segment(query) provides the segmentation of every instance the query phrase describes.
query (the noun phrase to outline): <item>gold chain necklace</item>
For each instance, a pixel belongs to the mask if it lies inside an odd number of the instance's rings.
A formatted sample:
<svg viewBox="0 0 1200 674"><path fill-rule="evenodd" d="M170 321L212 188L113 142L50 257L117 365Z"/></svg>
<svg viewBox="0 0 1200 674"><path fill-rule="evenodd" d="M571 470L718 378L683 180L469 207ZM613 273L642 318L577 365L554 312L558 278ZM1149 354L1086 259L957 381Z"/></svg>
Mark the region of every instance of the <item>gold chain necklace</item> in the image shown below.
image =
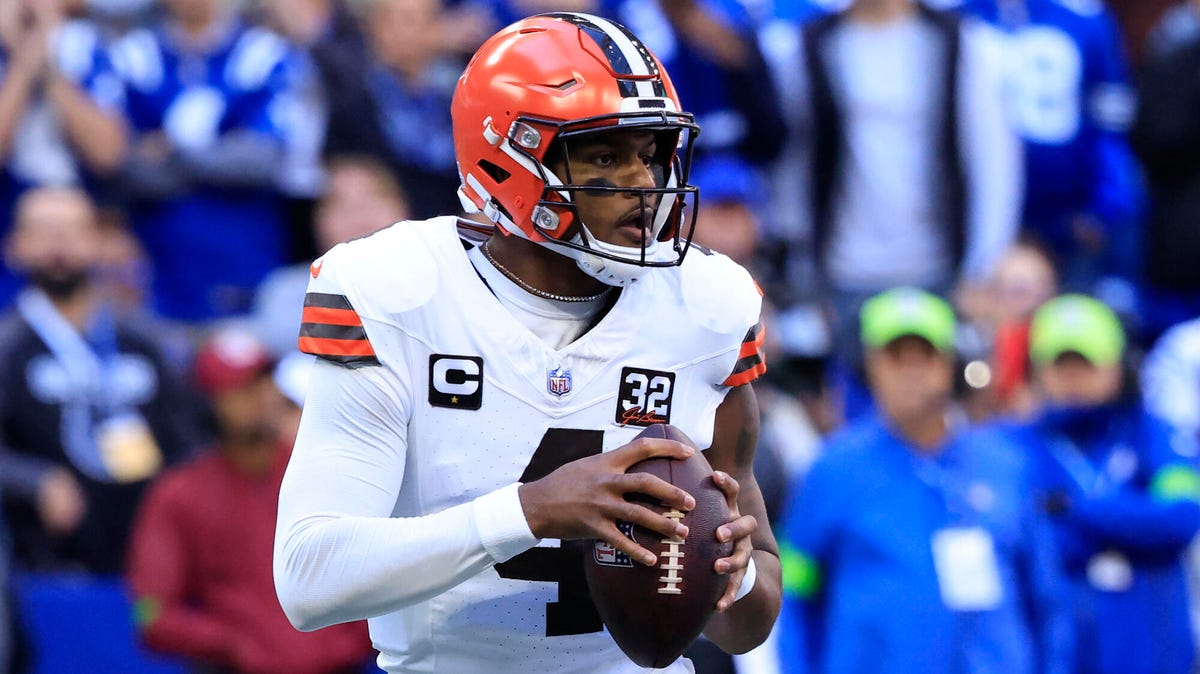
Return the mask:
<svg viewBox="0 0 1200 674"><path fill-rule="evenodd" d="M596 294L588 296L569 296L552 293L536 288L521 279L496 260L490 250L489 241L481 244L481 250L492 265L507 278L524 290L536 296L555 301L579 303L590 302L601 299L614 289L610 286Z"/></svg>

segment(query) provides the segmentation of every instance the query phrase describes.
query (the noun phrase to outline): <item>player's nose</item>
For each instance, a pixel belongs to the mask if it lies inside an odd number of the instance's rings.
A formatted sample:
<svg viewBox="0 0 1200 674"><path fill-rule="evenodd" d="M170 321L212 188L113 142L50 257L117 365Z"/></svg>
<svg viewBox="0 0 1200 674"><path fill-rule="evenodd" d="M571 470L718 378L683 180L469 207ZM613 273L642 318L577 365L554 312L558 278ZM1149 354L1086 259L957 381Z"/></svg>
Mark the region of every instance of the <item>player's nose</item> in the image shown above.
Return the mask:
<svg viewBox="0 0 1200 674"><path fill-rule="evenodd" d="M622 174L621 185L629 188L644 189L656 187L656 183L654 173L651 167L646 165L638 158L632 161L626 162ZM640 196L639 192L629 193L632 196Z"/></svg>

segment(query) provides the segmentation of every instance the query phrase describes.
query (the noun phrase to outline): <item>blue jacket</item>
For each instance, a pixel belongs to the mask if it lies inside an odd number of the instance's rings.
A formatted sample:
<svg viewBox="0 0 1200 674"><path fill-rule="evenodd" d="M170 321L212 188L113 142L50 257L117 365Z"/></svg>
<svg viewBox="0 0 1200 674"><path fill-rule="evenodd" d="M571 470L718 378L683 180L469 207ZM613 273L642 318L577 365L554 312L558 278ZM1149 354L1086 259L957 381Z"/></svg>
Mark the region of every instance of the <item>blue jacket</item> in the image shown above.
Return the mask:
<svg viewBox="0 0 1200 674"><path fill-rule="evenodd" d="M1049 525L1030 505L1027 468L1019 450L1000 432L985 429L954 432L938 456L925 459L888 429L880 419L871 416L832 439L802 485L795 485L783 522L784 612L779 630L785 671L839 674L1012 674L1068 672L1072 641ZM931 542L938 532L980 527L991 536L1000 585L1000 599L986 610L952 611L943 600Z"/></svg>
<svg viewBox="0 0 1200 674"><path fill-rule="evenodd" d="M1053 522L1071 592L1078 642L1078 673L1083 674L1184 674L1193 670L1194 649L1190 626L1182 554L1200 526L1200 476L1190 461L1172 451L1169 428L1138 405L1076 410L1052 410L1032 424L1015 429L1017 436L1032 452L1039 474L1038 501L1054 514Z"/></svg>

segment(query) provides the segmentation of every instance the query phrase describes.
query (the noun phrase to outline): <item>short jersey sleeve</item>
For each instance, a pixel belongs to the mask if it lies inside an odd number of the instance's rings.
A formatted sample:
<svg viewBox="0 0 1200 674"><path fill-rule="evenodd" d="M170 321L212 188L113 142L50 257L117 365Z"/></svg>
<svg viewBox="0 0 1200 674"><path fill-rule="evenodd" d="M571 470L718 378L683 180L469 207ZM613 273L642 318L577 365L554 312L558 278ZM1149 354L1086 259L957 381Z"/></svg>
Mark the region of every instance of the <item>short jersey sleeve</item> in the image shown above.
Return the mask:
<svg viewBox="0 0 1200 674"><path fill-rule="evenodd" d="M311 277L304 302L298 345L300 351L351 368L379 365L379 360L362 319L352 302L336 267L342 262L336 249L313 263L310 269Z"/></svg>
<svg viewBox="0 0 1200 674"><path fill-rule="evenodd" d="M744 338L739 351L738 358L732 371L722 384L726 386L733 387L749 383L753 381L766 372L766 361L763 347L765 338L765 329L761 320L748 330Z"/></svg>

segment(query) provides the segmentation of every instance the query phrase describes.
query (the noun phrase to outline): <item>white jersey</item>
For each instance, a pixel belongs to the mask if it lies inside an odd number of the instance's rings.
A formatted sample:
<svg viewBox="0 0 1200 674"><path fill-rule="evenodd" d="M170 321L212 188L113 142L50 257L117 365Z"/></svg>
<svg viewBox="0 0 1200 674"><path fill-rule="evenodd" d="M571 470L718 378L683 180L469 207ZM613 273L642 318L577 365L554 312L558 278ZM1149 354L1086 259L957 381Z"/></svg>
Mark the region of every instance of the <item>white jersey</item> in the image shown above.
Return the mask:
<svg viewBox="0 0 1200 674"><path fill-rule="evenodd" d="M300 348L350 368L343 376L369 376L381 393L357 408L342 406L342 416L355 415L369 425L382 417L404 427L395 438L405 449L375 482L399 478L399 483L375 485L395 496L391 518L423 518L477 504L516 483L537 480L568 461L620 447L651 423L668 422L682 429L701 448L711 445L716 410L731 386L751 381L765 369L761 357L760 294L747 272L724 256L697 249L679 267L651 270L621 293L609 312L576 341L557 351L539 339L504 308L473 268L453 217L401 223L366 238L339 245L313 265ZM576 546L532 539L505 553L494 552L477 511L461 543L472 551L436 557L472 570L470 577L417 591L386 613L369 619L371 636L387 671L472 672L643 672L620 652L603 628L589 599ZM294 511L302 488L285 480L276 553L277 586L287 518L301 523L307 513ZM305 457L322 450L303 438L320 434L315 421L302 426L296 453ZM393 606L370 601L371 587L355 589L376 612ZM490 555L469 563L482 537ZM682 660L667 671L692 671ZM325 474L339 473L335 463Z"/></svg>

